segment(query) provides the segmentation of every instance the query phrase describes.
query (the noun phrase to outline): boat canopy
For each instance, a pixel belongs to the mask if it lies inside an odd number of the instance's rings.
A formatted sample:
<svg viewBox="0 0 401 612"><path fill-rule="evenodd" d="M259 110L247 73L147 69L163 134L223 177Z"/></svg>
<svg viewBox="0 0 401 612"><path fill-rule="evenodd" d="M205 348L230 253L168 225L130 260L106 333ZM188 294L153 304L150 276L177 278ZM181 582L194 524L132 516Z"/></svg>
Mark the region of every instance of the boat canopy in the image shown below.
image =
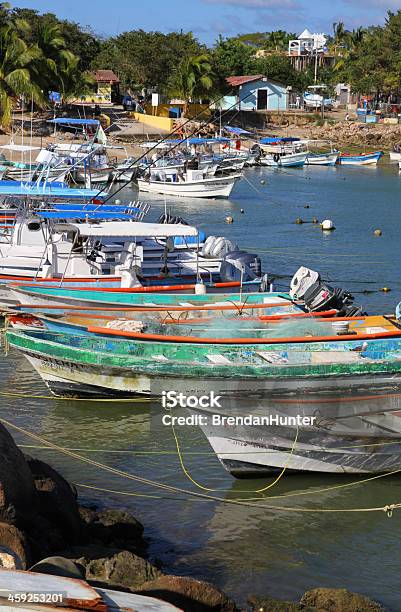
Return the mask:
<svg viewBox="0 0 401 612"><path fill-rule="evenodd" d="M96 126L100 125L99 120L95 119L90 119L70 118L56 118L47 121L57 125L69 125L90 126Z"/></svg>
<svg viewBox="0 0 401 612"><path fill-rule="evenodd" d="M252 133L248 131L238 127L234 127L229 125L227 125L223 128L228 132L237 135L251 134Z"/></svg>
<svg viewBox="0 0 401 612"><path fill-rule="evenodd" d="M292 137L266 137L259 140L263 144L284 143L287 142L295 142L300 140L300 138Z"/></svg>
<svg viewBox="0 0 401 612"><path fill-rule="evenodd" d="M63 223L55 225L54 229L59 232L68 231L76 231L80 236L109 237L126 237L130 236L137 237L164 237L187 236L198 236L198 231L195 227L179 224L165 224L142 222L125 222L111 221L106 223L92 224L87 224Z"/></svg>
<svg viewBox="0 0 401 612"><path fill-rule="evenodd" d="M73 210L64 210L60 211L39 211L35 214L41 219L58 220L70 219L79 220L105 220L109 219L112 220L128 220L132 218L132 215L127 213L117 212Z"/></svg>
<svg viewBox="0 0 401 612"><path fill-rule="evenodd" d="M147 142L141 143L139 146L142 148L148 149L153 148L167 148L171 145L170 144L171 141L167 142L168 141L157 142L153 141L149 141ZM175 139L174 142L178 142Z"/></svg>
<svg viewBox="0 0 401 612"><path fill-rule="evenodd" d="M40 150L41 147L35 146L31 146L19 144L10 143L5 145L0 146L0 149L6 149L11 151L22 152L29 152L37 150Z"/></svg>
<svg viewBox="0 0 401 612"><path fill-rule="evenodd" d="M22 185L28 189L29 188L35 187L39 185L43 187L45 185L45 181L40 182L36 181L21 181L9 180L5 179L0 181L0 186L5 187L7 186L14 187L18 185ZM51 184L53 187L57 187L63 189L69 190L71 188L67 184L61 181L52 181Z"/></svg>
<svg viewBox="0 0 401 612"><path fill-rule="evenodd" d="M0 196L17 197L43 198L70 199L92 200L94 198L101 200L108 195L104 192L100 192L97 190L70 188L63 185L62 187L57 183L18 182L14 181L0 181Z"/></svg>
<svg viewBox="0 0 401 612"><path fill-rule="evenodd" d="M93 212L94 211L112 212L121 213L140 212L140 209L137 207L118 205L92 204L88 204L54 203L51 208L59 212L66 211Z"/></svg>
<svg viewBox="0 0 401 612"><path fill-rule="evenodd" d="M174 139L163 141L172 144L182 144L186 143L190 145L198 145L218 143L222 142L227 143L225 142L230 142L230 139L225 137L210 138L194 137L193 138L181 139Z"/></svg>

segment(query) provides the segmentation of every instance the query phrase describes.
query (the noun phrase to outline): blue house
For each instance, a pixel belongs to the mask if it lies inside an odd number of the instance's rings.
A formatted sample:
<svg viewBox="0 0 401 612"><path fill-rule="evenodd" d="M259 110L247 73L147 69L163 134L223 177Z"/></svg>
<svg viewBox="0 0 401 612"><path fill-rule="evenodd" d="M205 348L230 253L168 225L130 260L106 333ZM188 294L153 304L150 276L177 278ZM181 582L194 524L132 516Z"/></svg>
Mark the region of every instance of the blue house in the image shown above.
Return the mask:
<svg viewBox="0 0 401 612"><path fill-rule="evenodd" d="M288 90L286 86L263 75L252 75L248 76L240 76L228 77L226 80L236 94L233 96L225 96L223 109L237 104L238 110L244 111L267 110L272 111L287 110L288 106Z"/></svg>

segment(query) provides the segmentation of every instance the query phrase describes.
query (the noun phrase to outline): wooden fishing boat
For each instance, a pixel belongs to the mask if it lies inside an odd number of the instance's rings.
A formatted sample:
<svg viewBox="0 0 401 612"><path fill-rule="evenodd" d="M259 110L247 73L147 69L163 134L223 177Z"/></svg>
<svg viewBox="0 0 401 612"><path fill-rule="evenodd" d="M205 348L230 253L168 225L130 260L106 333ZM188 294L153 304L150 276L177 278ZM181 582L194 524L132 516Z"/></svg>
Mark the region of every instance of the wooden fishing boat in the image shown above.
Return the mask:
<svg viewBox="0 0 401 612"><path fill-rule="evenodd" d="M69 612L81 612L90 610L100 612L125 612L139 610L143 612L182 612L182 609L157 598L141 594L127 593L91 585L81 578L82 574L78 567L74 567L74 563L62 557L54 557L38 563L29 571L17 570L2 566L0 574L0 607L11 611L17 609L21 612L43 612L47 610L65 610L67 602ZM3 552L12 559L16 557L16 564L20 567L20 560L10 547L5 546ZM58 570L62 575L54 575Z"/></svg>
<svg viewBox="0 0 401 612"><path fill-rule="evenodd" d="M261 475L283 469L340 473L376 473L401 468L401 331L392 320L381 317L371 317L353 322L353 334L329 337L278 338L261 343L237 338L224 342L202 342L199 337L191 343L137 340L131 333L116 339L109 330L99 329L99 336L43 331L7 331L9 344L24 354L54 394L75 397L129 397L137 395L158 396L168 389L186 395L216 397L211 409L198 406L193 410L204 418L199 423L224 467L236 476Z"/></svg>
<svg viewBox="0 0 401 612"><path fill-rule="evenodd" d="M343 386L326 391L316 389L312 396L295 393L291 396L273 395L268 399L259 399L257 395L250 400L224 400L218 409L210 410L198 407L191 409L215 453L225 469L235 477L244 478L265 476L287 472L318 472L340 474L370 474L390 472L401 468L401 421L399 417L401 405L401 386L397 373L393 387L383 379L370 390L368 385L361 389L356 388L351 391Z"/></svg>
<svg viewBox="0 0 401 612"><path fill-rule="evenodd" d="M14 298L21 304L46 306L50 305L65 306L77 306L81 308L104 307L117 307L121 309L128 306L199 306L220 303L228 303L235 304L240 308L243 304L278 303L276 304L292 302L289 295L284 293L264 292L254 292L246 293L246 283L242 293L228 293L230 289L240 288L237 282L231 283L214 283L215 289L223 292L195 294L193 285L175 285L152 287L142 287L126 289L81 288L53 287L36 286L32 284L26 285L11 285L10 290Z"/></svg>
<svg viewBox="0 0 401 612"><path fill-rule="evenodd" d="M225 306L211 306L206 310L198 310L194 307L179 307L175 310L144 308L137 310L114 312L115 313L74 311L66 312L49 312L45 314L40 311L26 309L20 312L7 315L7 321L15 329L44 329L66 333L89 334L88 327L94 326L131 331L137 328L153 333L186 334L190 331L195 330L196 335L204 334L212 326L214 335L224 335L231 326L231 331L237 335L249 333L253 336L265 331L267 326L288 320L315 319L319 321L332 321L336 314L335 310L316 313L306 313L300 307L294 304L284 307L278 308L271 304L256 306L248 306L247 310L239 312L232 304L227 311ZM336 318L336 322L344 320Z"/></svg>
<svg viewBox="0 0 401 612"><path fill-rule="evenodd" d="M341 153L338 159L338 163L342 165L376 165L380 159L383 155L383 151L378 151L374 152L361 154L353 154Z"/></svg>
<svg viewBox="0 0 401 612"><path fill-rule="evenodd" d="M255 393L260 397L269 398L273 394L305 394L357 388L372 392L377 386L381 389L401 384L401 330L383 317L372 317L353 323L353 333L342 335L325 335L264 338L220 338L179 336L139 333L99 327L89 327L91 335L41 331L8 331L9 343L24 353L54 394L129 396L136 393L157 396L167 389L202 395L213 391L223 396L248 397Z"/></svg>

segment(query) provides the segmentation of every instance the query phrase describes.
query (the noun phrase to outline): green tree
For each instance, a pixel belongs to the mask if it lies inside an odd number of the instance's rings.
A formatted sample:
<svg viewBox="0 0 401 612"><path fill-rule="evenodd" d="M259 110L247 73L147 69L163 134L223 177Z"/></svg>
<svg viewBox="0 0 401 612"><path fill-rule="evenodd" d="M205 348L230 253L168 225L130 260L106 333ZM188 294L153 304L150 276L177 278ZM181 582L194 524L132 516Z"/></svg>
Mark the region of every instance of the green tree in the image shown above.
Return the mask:
<svg viewBox="0 0 401 612"><path fill-rule="evenodd" d="M205 54L201 54L196 56L189 56L184 58L172 75L169 85L168 91L172 97L177 97L185 101L184 116L186 113L188 102L195 99L208 96L214 87L214 77L209 55Z"/></svg>
<svg viewBox="0 0 401 612"><path fill-rule="evenodd" d="M254 60L253 70L252 74L262 74L273 80L278 81L299 91L303 91L313 80L308 73L301 72L294 69L291 63L290 58L282 55L271 55L267 57Z"/></svg>
<svg viewBox="0 0 401 612"><path fill-rule="evenodd" d="M38 69L41 57L41 52L37 45L29 45L22 39L29 31L29 23L19 18L15 18L10 9L10 5L3 3L0 7L2 15L0 26L0 100L1 122L4 128L8 128L11 122L12 108L20 97L24 96L40 105L44 105L45 100L39 84Z"/></svg>
<svg viewBox="0 0 401 612"><path fill-rule="evenodd" d="M272 49L276 51L283 51L288 49L288 45L289 41L296 38L296 35L293 33L288 33L282 30L278 30L270 32L267 36L267 39L265 49Z"/></svg>
<svg viewBox="0 0 401 612"><path fill-rule="evenodd" d="M80 59L67 49L66 42L63 35L61 24L43 20L39 25L36 34L36 43L39 48L42 56L39 58L40 70L38 66L38 73L42 87L46 90L57 90L61 89L64 94L69 93L65 91L65 79L72 71L76 73Z"/></svg>
<svg viewBox="0 0 401 612"><path fill-rule="evenodd" d="M206 52L206 48L198 43L192 33L175 32L167 34L159 32L146 32L142 30L134 30L109 39L103 42L100 52L92 63L92 68L108 68L114 70L120 79L123 89L158 88L161 92L165 89L172 73L180 63L181 58Z"/></svg>
<svg viewBox="0 0 401 612"><path fill-rule="evenodd" d="M226 84L225 79L230 76L235 76L253 74L254 62L254 49L237 39L225 39L220 36L213 48L211 53L213 70L216 75L220 89L224 91Z"/></svg>

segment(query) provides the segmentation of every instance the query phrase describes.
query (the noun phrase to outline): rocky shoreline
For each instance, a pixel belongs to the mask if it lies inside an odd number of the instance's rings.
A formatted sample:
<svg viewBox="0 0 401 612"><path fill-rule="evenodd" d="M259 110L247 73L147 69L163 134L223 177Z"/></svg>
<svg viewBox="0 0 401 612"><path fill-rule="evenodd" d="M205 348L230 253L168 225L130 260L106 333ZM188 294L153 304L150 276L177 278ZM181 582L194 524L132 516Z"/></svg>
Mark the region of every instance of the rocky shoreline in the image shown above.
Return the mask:
<svg viewBox="0 0 401 612"><path fill-rule="evenodd" d="M0 424L0 568L27 570L70 576L70 567L74 568L74 576L85 580L95 587L106 588L155 597L168 602L187 612L238 612L246 610L262 612L383 612L385 608L364 596L341 589L318 588L306 592L298 603L281 601L267 597L249 597L247 607L241 608L229 597L212 584L194 578L166 574L160 564L149 560L143 524L124 510L100 510L79 504L76 489L50 466L40 460L24 455L19 449L6 429Z"/></svg>

